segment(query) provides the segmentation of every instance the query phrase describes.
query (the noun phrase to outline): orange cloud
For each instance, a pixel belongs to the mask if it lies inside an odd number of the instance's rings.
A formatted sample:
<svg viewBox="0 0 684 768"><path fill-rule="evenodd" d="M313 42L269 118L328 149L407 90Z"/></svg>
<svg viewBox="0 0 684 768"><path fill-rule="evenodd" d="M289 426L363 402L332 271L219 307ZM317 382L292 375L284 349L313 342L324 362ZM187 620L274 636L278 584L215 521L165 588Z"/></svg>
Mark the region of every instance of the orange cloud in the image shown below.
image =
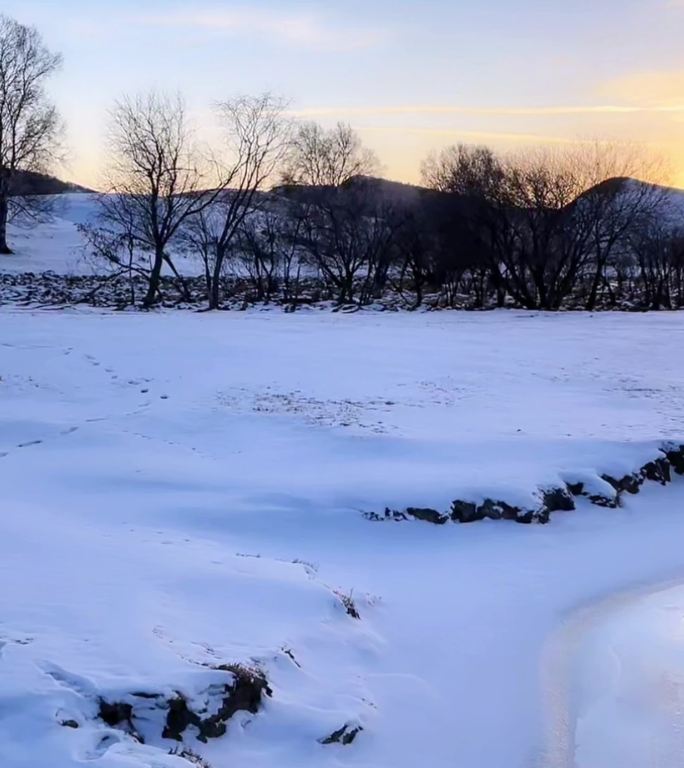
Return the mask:
<svg viewBox="0 0 684 768"><path fill-rule="evenodd" d="M598 91L601 96L612 98L631 105L636 105L639 109L666 112L684 112L684 69L673 71L661 71L639 72L630 74L603 84Z"/></svg>

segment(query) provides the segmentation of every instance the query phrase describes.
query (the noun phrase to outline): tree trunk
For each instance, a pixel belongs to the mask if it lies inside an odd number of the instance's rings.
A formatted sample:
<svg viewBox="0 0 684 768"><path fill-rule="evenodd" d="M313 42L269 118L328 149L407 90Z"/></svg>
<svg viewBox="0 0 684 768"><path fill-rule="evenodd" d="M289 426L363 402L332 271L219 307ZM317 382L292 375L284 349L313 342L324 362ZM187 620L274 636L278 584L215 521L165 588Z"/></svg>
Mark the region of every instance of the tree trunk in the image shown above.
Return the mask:
<svg viewBox="0 0 684 768"><path fill-rule="evenodd" d="M148 308L154 305L156 302L159 289L161 272L164 260L164 253L163 249L158 249L155 253L153 268L150 274L147 292L143 302L144 307Z"/></svg>
<svg viewBox="0 0 684 768"><path fill-rule="evenodd" d="M598 253L597 260L593 277L589 296L586 303L585 308L588 311L594 311L598 300L598 293L606 263L606 259Z"/></svg>
<svg viewBox="0 0 684 768"><path fill-rule="evenodd" d="M9 206L7 196L4 194L0 193L0 254L6 255L13 254L7 243L7 225L9 213Z"/></svg>
<svg viewBox="0 0 684 768"><path fill-rule="evenodd" d="M178 282L183 299L187 302L191 302L191 295L184 278L178 271L173 261L166 253L163 258L172 271Z"/></svg>
<svg viewBox="0 0 684 768"><path fill-rule="evenodd" d="M217 310L220 306L220 284L222 268L225 256L225 251L222 246L216 244L215 260L213 270L213 275L209 293L209 310Z"/></svg>

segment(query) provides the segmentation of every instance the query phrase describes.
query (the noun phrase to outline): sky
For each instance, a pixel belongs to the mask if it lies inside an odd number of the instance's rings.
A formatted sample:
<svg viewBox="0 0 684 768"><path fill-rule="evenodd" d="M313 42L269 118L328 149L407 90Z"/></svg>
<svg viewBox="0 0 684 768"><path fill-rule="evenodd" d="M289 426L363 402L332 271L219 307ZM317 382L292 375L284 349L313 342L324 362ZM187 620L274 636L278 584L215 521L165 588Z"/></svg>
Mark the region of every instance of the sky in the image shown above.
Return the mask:
<svg viewBox="0 0 684 768"><path fill-rule="evenodd" d="M232 96L270 91L287 99L291 110L299 117L331 125L340 120L350 122L379 157L384 176L413 183L420 178L420 164L428 153L455 142L484 143L506 152L538 144L556 145L589 140L640 142L669 159L673 183L684 187L684 0L337 0L297 1L161 0L3 0L1 12L39 28L49 46L64 55L64 66L49 88L67 124L68 161L61 175L96 188L101 181L108 110L117 98L151 89L183 93L200 134L210 121L212 104Z"/></svg>

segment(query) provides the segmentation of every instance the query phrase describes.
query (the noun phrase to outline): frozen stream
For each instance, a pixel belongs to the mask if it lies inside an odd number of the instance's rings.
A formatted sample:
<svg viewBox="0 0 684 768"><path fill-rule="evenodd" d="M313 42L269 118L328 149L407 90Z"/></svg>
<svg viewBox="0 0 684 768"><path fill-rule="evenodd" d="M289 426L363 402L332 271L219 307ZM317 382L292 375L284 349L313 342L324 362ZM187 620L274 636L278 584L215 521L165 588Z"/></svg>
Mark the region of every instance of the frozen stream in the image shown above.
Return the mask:
<svg viewBox="0 0 684 768"><path fill-rule="evenodd" d="M684 583L670 583L621 595L577 612L556 635L546 653L545 664L549 708L548 752L543 764L548 768L679 768L684 758Z"/></svg>

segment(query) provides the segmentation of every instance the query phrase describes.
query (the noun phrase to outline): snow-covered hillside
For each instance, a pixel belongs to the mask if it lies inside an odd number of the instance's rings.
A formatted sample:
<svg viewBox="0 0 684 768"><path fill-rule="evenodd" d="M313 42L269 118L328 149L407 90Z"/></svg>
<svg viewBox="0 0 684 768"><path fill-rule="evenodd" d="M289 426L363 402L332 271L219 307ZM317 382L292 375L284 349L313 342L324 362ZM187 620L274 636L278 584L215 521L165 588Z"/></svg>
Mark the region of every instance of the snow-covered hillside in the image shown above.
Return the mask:
<svg viewBox="0 0 684 768"><path fill-rule="evenodd" d="M96 225L98 213L98 195L94 193L67 193L54 197L50 216L38 222L9 223L8 238L14 253L0 258L0 273L16 274L30 272L36 273L51 272L62 275L88 275L102 273L103 265L93 261L87 249L85 239L78 229L79 225ZM179 254L176 258L177 267L185 274L194 275L202 273L199 260Z"/></svg>
<svg viewBox="0 0 684 768"><path fill-rule="evenodd" d="M684 190L675 188L667 188L665 195L665 215L672 227L681 233L684 229Z"/></svg>
<svg viewBox="0 0 684 768"><path fill-rule="evenodd" d="M86 257L84 240L78 230L78 225L92 224L97 214L97 196L89 193L69 193L54 198L53 207L49 219L37 222L10 223L8 230L8 239L12 246L14 254L0 258L0 272L11 273L33 272L38 273L50 271L60 274L90 274L93 270Z"/></svg>
<svg viewBox="0 0 684 768"><path fill-rule="evenodd" d="M4 309L0 312L0 480L4 509L0 556L4 587L0 600L0 764L20 768L72 768L87 763L104 768L188 768L189 747L211 766L412 768L420 761L439 767L538 768L554 765L595 767L566 735L583 736L558 663L547 664L547 649L562 622L585 604L635 586L684 576L684 480L662 487L651 483L619 509L599 509L581 501L576 512L556 514L548 527L489 522L468 526L369 522L362 513L494 494L525 501L538 487L572 473L636 469L662 439L684 437L683 373L684 315L613 315L502 313L472 314L183 313L128 314ZM226 736L203 743L192 723L183 731L184 745L162 735L173 701L209 717L220 714L222 697L235 682L233 664L259 669L271 688L257 714L241 710L228 721ZM103 704L132 707L116 727L103 722ZM353 743L321 743L344 728Z"/></svg>
<svg viewBox="0 0 684 768"><path fill-rule="evenodd" d="M49 272L66 275L88 275L102 271L102 264L97 264L88 254L84 237L78 231L78 225L95 224L98 214L98 195L93 193L67 193L54 197L53 213L48 220L39 223L9 224L9 240L16 253L0 258L0 273ZM684 189L649 187L662 212L663 220L673 229L682 230L684 218ZM182 274L193 276L202 274L202 268L199 258L187 253L176 253L174 257L177 267ZM645 196L643 182L632 181L626 194L635 194L638 200ZM401 190L391 189L383 194L401 195ZM418 188L408 187L409 192L402 193L415 195Z"/></svg>

